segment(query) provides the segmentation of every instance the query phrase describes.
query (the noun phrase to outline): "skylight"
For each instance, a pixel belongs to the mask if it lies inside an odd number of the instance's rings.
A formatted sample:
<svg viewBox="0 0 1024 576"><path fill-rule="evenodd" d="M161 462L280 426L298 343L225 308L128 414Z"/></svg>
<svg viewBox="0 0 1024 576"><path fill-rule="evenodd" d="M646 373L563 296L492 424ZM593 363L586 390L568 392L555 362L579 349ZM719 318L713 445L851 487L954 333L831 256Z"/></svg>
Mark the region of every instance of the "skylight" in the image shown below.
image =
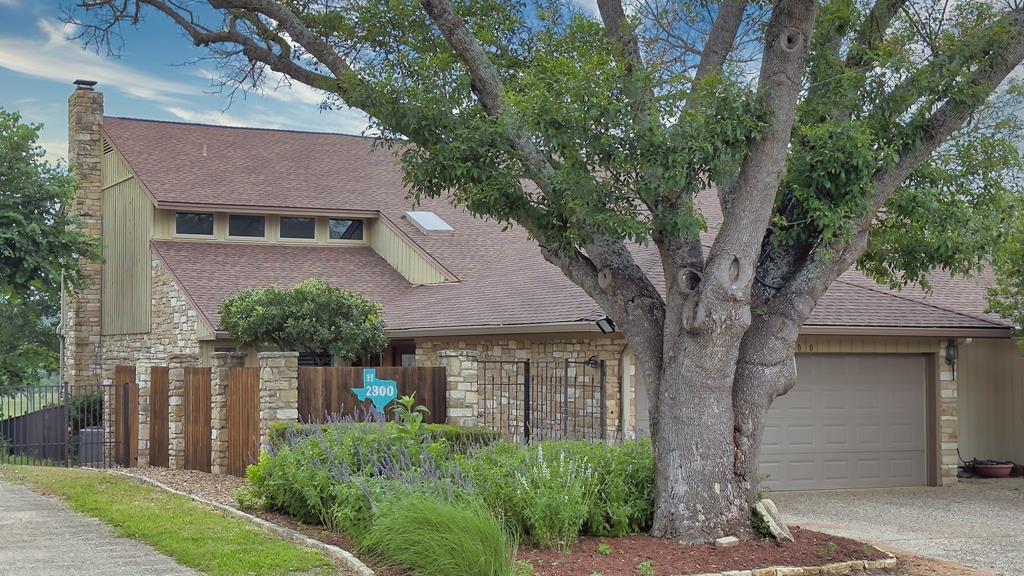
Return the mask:
<svg viewBox="0 0 1024 576"><path fill-rule="evenodd" d="M408 211L405 216L425 234L451 234L455 230L439 216L435 213L430 211Z"/></svg>

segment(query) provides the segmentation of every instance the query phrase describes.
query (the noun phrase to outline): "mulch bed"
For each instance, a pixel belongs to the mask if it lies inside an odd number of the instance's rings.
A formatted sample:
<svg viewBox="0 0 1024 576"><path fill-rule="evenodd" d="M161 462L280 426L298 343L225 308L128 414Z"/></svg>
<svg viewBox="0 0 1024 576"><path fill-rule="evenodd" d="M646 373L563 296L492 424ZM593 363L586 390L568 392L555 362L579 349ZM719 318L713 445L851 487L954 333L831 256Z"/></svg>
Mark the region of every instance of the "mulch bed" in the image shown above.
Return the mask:
<svg viewBox="0 0 1024 576"><path fill-rule="evenodd" d="M656 574L697 574L730 570L742 570L775 566L813 566L853 560L876 560L886 558L885 554L861 542L794 527L790 527L797 542L781 544L762 539L743 542L732 548L716 548L712 545L687 545L639 534L615 539L586 537L578 542L571 553L520 549L518 558L531 563L537 573L543 576L590 576L596 572L604 576L633 576L642 562L651 561ZM607 556L598 553L598 544L609 544L614 552Z"/></svg>
<svg viewBox="0 0 1024 576"><path fill-rule="evenodd" d="M517 558L531 563L538 576L591 576L596 573L606 576L634 576L640 563L651 561L658 576L696 574L777 566L814 566L852 560L875 560L885 558L885 554L861 542L791 526L796 543L777 544L772 540L750 540L730 548L716 548L712 545L686 545L639 534L618 538L585 537L575 544L572 552L542 551L525 545L520 547ZM127 472L159 481L175 489L236 508L234 492L245 480L240 478L212 475L207 473L159 468L138 468ZM259 511L253 514L263 519L289 528L319 541L352 551L352 543L345 534L301 523L286 514ZM408 576L407 572L386 566L374 558L360 557L379 576ZM607 556L598 553L598 544L610 545L613 552Z"/></svg>

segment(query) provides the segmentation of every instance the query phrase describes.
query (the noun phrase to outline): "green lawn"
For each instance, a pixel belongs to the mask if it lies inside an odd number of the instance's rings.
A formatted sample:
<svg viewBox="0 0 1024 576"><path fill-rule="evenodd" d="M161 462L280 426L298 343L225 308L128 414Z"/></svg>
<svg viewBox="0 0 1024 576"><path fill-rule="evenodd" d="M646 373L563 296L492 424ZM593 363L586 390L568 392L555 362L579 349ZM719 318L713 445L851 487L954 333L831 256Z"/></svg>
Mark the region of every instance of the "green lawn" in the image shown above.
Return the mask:
<svg viewBox="0 0 1024 576"><path fill-rule="evenodd" d="M10 396L4 395L0 395L0 419L17 417L29 412L33 412L45 408L59 398L47 388L47 392L19 392Z"/></svg>
<svg viewBox="0 0 1024 576"><path fill-rule="evenodd" d="M0 469L5 478L63 498L76 510L112 525L119 535L143 541L183 565L211 575L278 575L299 573L325 575L336 573L333 564L322 554L279 539L243 521L204 507L191 500L127 479L100 472L15 466L5 466Z"/></svg>

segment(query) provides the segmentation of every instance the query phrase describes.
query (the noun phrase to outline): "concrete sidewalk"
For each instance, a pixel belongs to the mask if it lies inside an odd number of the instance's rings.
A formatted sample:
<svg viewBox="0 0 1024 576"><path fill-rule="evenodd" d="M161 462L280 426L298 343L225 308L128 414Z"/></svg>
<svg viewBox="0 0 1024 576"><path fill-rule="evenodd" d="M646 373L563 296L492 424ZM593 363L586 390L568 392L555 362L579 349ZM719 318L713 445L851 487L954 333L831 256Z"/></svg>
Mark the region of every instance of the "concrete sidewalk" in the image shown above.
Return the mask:
<svg viewBox="0 0 1024 576"><path fill-rule="evenodd" d="M40 495L23 487L0 480L0 576L98 575L123 576L161 576L198 575L195 571L182 567L144 543L115 536L111 528L99 521L69 510L57 499Z"/></svg>

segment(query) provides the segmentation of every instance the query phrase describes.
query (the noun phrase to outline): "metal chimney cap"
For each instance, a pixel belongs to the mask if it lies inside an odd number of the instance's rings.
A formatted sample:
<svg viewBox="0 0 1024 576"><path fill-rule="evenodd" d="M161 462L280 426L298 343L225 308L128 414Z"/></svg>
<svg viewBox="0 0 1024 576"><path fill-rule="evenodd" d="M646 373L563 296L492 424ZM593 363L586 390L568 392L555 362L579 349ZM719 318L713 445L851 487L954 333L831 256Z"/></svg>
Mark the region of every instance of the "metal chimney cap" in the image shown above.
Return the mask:
<svg viewBox="0 0 1024 576"><path fill-rule="evenodd" d="M97 83L97 81L80 79L77 79L72 83L77 86L79 90L92 90Z"/></svg>

